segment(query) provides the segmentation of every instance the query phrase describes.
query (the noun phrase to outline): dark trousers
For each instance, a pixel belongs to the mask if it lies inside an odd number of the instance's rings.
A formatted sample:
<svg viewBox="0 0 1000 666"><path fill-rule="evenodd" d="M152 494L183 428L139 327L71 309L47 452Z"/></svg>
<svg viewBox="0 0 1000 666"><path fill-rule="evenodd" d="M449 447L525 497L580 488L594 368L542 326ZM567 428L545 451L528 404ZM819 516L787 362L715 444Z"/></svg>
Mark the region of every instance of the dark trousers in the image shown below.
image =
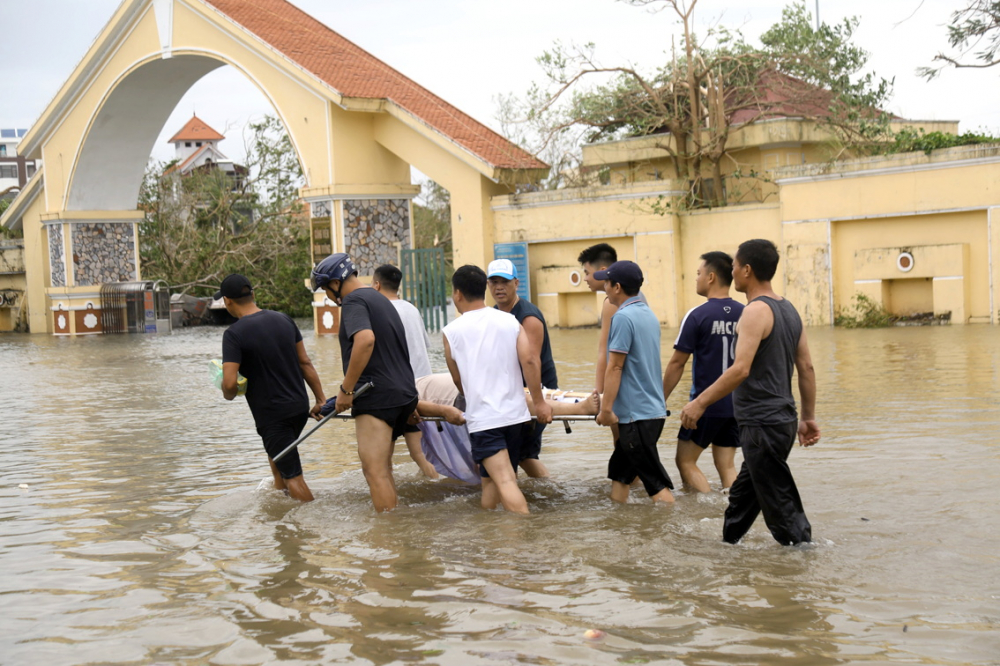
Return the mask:
<svg viewBox="0 0 1000 666"><path fill-rule="evenodd" d="M786 462L797 436L797 421L786 424L761 426L740 426L740 443L744 457L743 465L729 493L729 505L725 513L723 537L727 543L737 543L747 532L759 514L763 513L764 520L774 538L784 546L811 541L811 526L805 514L796 485Z"/></svg>

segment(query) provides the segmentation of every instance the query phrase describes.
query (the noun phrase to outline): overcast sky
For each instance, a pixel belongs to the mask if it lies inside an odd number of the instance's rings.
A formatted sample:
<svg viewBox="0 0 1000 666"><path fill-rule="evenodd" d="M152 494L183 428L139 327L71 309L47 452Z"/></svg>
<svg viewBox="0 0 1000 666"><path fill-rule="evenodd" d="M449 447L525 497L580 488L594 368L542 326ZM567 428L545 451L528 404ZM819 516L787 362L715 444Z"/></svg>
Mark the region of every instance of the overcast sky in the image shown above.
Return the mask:
<svg viewBox="0 0 1000 666"><path fill-rule="evenodd" d="M475 118L496 129L494 95L511 92L521 93L542 76L534 58L558 40L567 43L596 43L603 64L629 63L649 69L662 60L679 28L671 12L653 13L611 0L510 0L488 3L475 0L294 0L295 4L336 31ZM895 78L895 92L888 110L910 119L961 121L961 131L981 129L1000 135L1000 67L986 70L947 70L931 83L918 78L914 71L947 46L945 26L953 9L966 4L965 0L820 0L820 19L829 23L854 15L862 19L856 41L871 53L870 69L885 78ZM0 127L31 127L119 5L119 0L0 0L5 27L0 42L3 70L3 92L0 96ZM230 68L220 68L197 83L181 101L161 133L153 156L169 160L173 149L164 142L183 125L193 112L230 138L221 147L232 158L242 157L242 126L270 111L268 103L250 82ZM700 0L697 17L699 31L718 23L740 28L752 40L778 20L785 0ZM815 11L816 0L806 0L809 11Z"/></svg>

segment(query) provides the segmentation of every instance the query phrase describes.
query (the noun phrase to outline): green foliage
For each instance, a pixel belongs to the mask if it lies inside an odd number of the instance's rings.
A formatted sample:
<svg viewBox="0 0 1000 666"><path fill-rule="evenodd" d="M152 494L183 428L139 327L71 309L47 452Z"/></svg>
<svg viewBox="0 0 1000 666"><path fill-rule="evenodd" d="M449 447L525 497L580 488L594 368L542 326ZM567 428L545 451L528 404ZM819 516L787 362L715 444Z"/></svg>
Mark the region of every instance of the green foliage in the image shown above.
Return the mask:
<svg viewBox="0 0 1000 666"><path fill-rule="evenodd" d="M440 247L444 248L448 274L453 270L453 250L450 195L448 191L434 181L428 180L421 184L422 189L419 202L415 201L413 207L414 247L418 249Z"/></svg>
<svg viewBox="0 0 1000 666"><path fill-rule="evenodd" d="M852 305L845 309L839 309L835 318L835 325L846 328L879 328L891 326L896 319L881 304L862 293L856 293L852 300Z"/></svg>
<svg viewBox="0 0 1000 666"><path fill-rule="evenodd" d="M988 68L1000 64L1000 0L967 0L966 6L952 13L952 23L947 26L949 46L964 52L963 56L973 49L979 49L972 53L973 62L962 62L958 56L949 56L939 52L932 61L943 63L937 67L919 67L917 73L929 80L938 75L945 67L952 66L958 68Z"/></svg>
<svg viewBox="0 0 1000 666"><path fill-rule="evenodd" d="M246 172L234 179L217 169L199 169L183 177L171 171L174 163L150 165L140 192L139 206L146 214L140 225L140 254L144 279L163 279L175 290L204 295L212 294L225 276L233 272L246 274L255 287L257 305L297 316L310 316L312 295L304 285L310 268L308 219L298 200L298 187L302 181L302 173L293 146L278 120L268 116L263 122L249 125Z"/></svg>
<svg viewBox="0 0 1000 666"><path fill-rule="evenodd" d="M826 116L818 119L850 142L863 142L887 135L890 116L880 109L890 98L893 81L878 77L873 73L863 71L871 54L852 43L860 22L857 17L845 18L840 24L832 25L824 23L814 29L804 1L797 1L784 8L780 22L761 35L765 57L774 63L778 70L811 86L818 94L809 102L820 103L826 95Z"/></svg>
<svg viewBox="0 0 1000 666"><path fill-rule="evenodd" d="M917 129L906 127L895 134L890 143L880 145L875 152L879 154L891 154L921 151L928 155L934 150L961 146L983 144L995 144L1000 143L1000 137L995 137L988 134L983 134L968 132L958 135L936 131L932 132L926 132L921 128Z"/></svg>
<svg viewBox="0 0 1000 666"><path fill-rule="evenodd" d="M852 43L859 20L853 18L814 29L804 1L798 0L784 9L781 21L763 34L760 44L750 44L739 31L719 26L700 36L692 32L693 13L698 0L625 0L628 4L672 10L683 26L679 44L673 46L666 62L644 70L634 66L606 66L597 61L595 45L567 47L557 43L537 59L547 83L530 87L524 102L506 101L506 108L521 108L524 123L541 133L546 148L569 135L590 142L641 136L657 137L653 144L672 162L677 179L688 184L689 192L677 206L688 208L724 205L722 162L736 160L727 148L732 129L782 115L811 119L827 127L842 145L866 144L886 137L890 116L880 110L890 95L892 82L863 71L869 54ZM748 171L737 169L743 182L729 189L740 197L763 196L762 180L751 183ZM559 172L556 186L574 185Z"/></svg>

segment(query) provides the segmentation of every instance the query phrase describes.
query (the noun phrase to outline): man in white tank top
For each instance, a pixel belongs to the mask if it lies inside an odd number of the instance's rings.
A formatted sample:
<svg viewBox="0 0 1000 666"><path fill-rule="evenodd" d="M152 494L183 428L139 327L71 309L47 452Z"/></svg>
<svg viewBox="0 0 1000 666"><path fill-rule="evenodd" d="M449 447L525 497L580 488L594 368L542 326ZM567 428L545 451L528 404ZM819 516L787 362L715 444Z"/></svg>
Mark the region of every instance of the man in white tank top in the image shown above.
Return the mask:
<svg viewBox="0 0 1000 666"><path fill-rule="evenodd" d="M501 503L507 511L528 514L527 504L517 485L516 471L522 444L532 425L531 415L524 398L523 388L526 383L536 410L538 424L551 423L552 412L542 393L539 358L532 354L527 335L514 316L497 309L485 307L486 273L476 266L466 265L456 270L453 276L453 301L461 316L443 329L446 361L454 382L466 399L466 419L475 462L480 465L480 473L483 478L482 507L492 509Z"/></svg>

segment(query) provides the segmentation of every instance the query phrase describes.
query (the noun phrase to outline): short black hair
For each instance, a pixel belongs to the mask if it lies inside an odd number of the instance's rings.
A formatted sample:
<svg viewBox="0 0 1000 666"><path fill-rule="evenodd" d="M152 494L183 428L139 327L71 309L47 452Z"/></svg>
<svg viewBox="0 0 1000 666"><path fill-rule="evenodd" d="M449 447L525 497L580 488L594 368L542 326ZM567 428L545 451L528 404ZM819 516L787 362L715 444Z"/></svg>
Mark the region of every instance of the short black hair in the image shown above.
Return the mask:
<svg viewBox="0 0 1000 666"><path fill-rule="evenodd" d="M383 264L376 269L373 275L373 281L378 281L392 291L398 291L402 280L402 273L399 268L391 264Z"/></svg>
<svg viewBox="0 0 1000 666"><path fill-rule="evenodd" d="M714 273L719 281L724 286L730 286L732 282L733 262L733 258L725 252L719 251L712 251L701 255L700 259L704 261L708 270Z"/></svg>
<svg viewBox="0 0 1000 666"><path fill-rule="evenodd" d="M606 243L599 243L583 250L578 257L578 262L582 264L585 263L599 267L604 267L609 266L617 261L617 253L614 247Z"/></svg>
<svg viewBox="0 0 1000 666"><path fill-rule="evenodd" d="M463 294L466 299L473 301L485 299L487 284L487 279L486 274L480 267L473 265L463 265L456 270L452 277L452 282L453 288Z"/></svg>
<svg viewBox="0 0 1000 666"><path fill-rule="evenodd" d="M772 241L764 239L752 239L742 243L737 250L736 259L743 265L751 265L755 278L762 282L770 281L775 274L779 261L779 253L777 247Z"/></svg>
<svg viewBox="0 0 1000 666"><path fill-rule="evenodd" d="M245 306L250 304L255 301L255 296L252 290L250 293L239 297L234 299L229 299L238 306Z"/></svg>

